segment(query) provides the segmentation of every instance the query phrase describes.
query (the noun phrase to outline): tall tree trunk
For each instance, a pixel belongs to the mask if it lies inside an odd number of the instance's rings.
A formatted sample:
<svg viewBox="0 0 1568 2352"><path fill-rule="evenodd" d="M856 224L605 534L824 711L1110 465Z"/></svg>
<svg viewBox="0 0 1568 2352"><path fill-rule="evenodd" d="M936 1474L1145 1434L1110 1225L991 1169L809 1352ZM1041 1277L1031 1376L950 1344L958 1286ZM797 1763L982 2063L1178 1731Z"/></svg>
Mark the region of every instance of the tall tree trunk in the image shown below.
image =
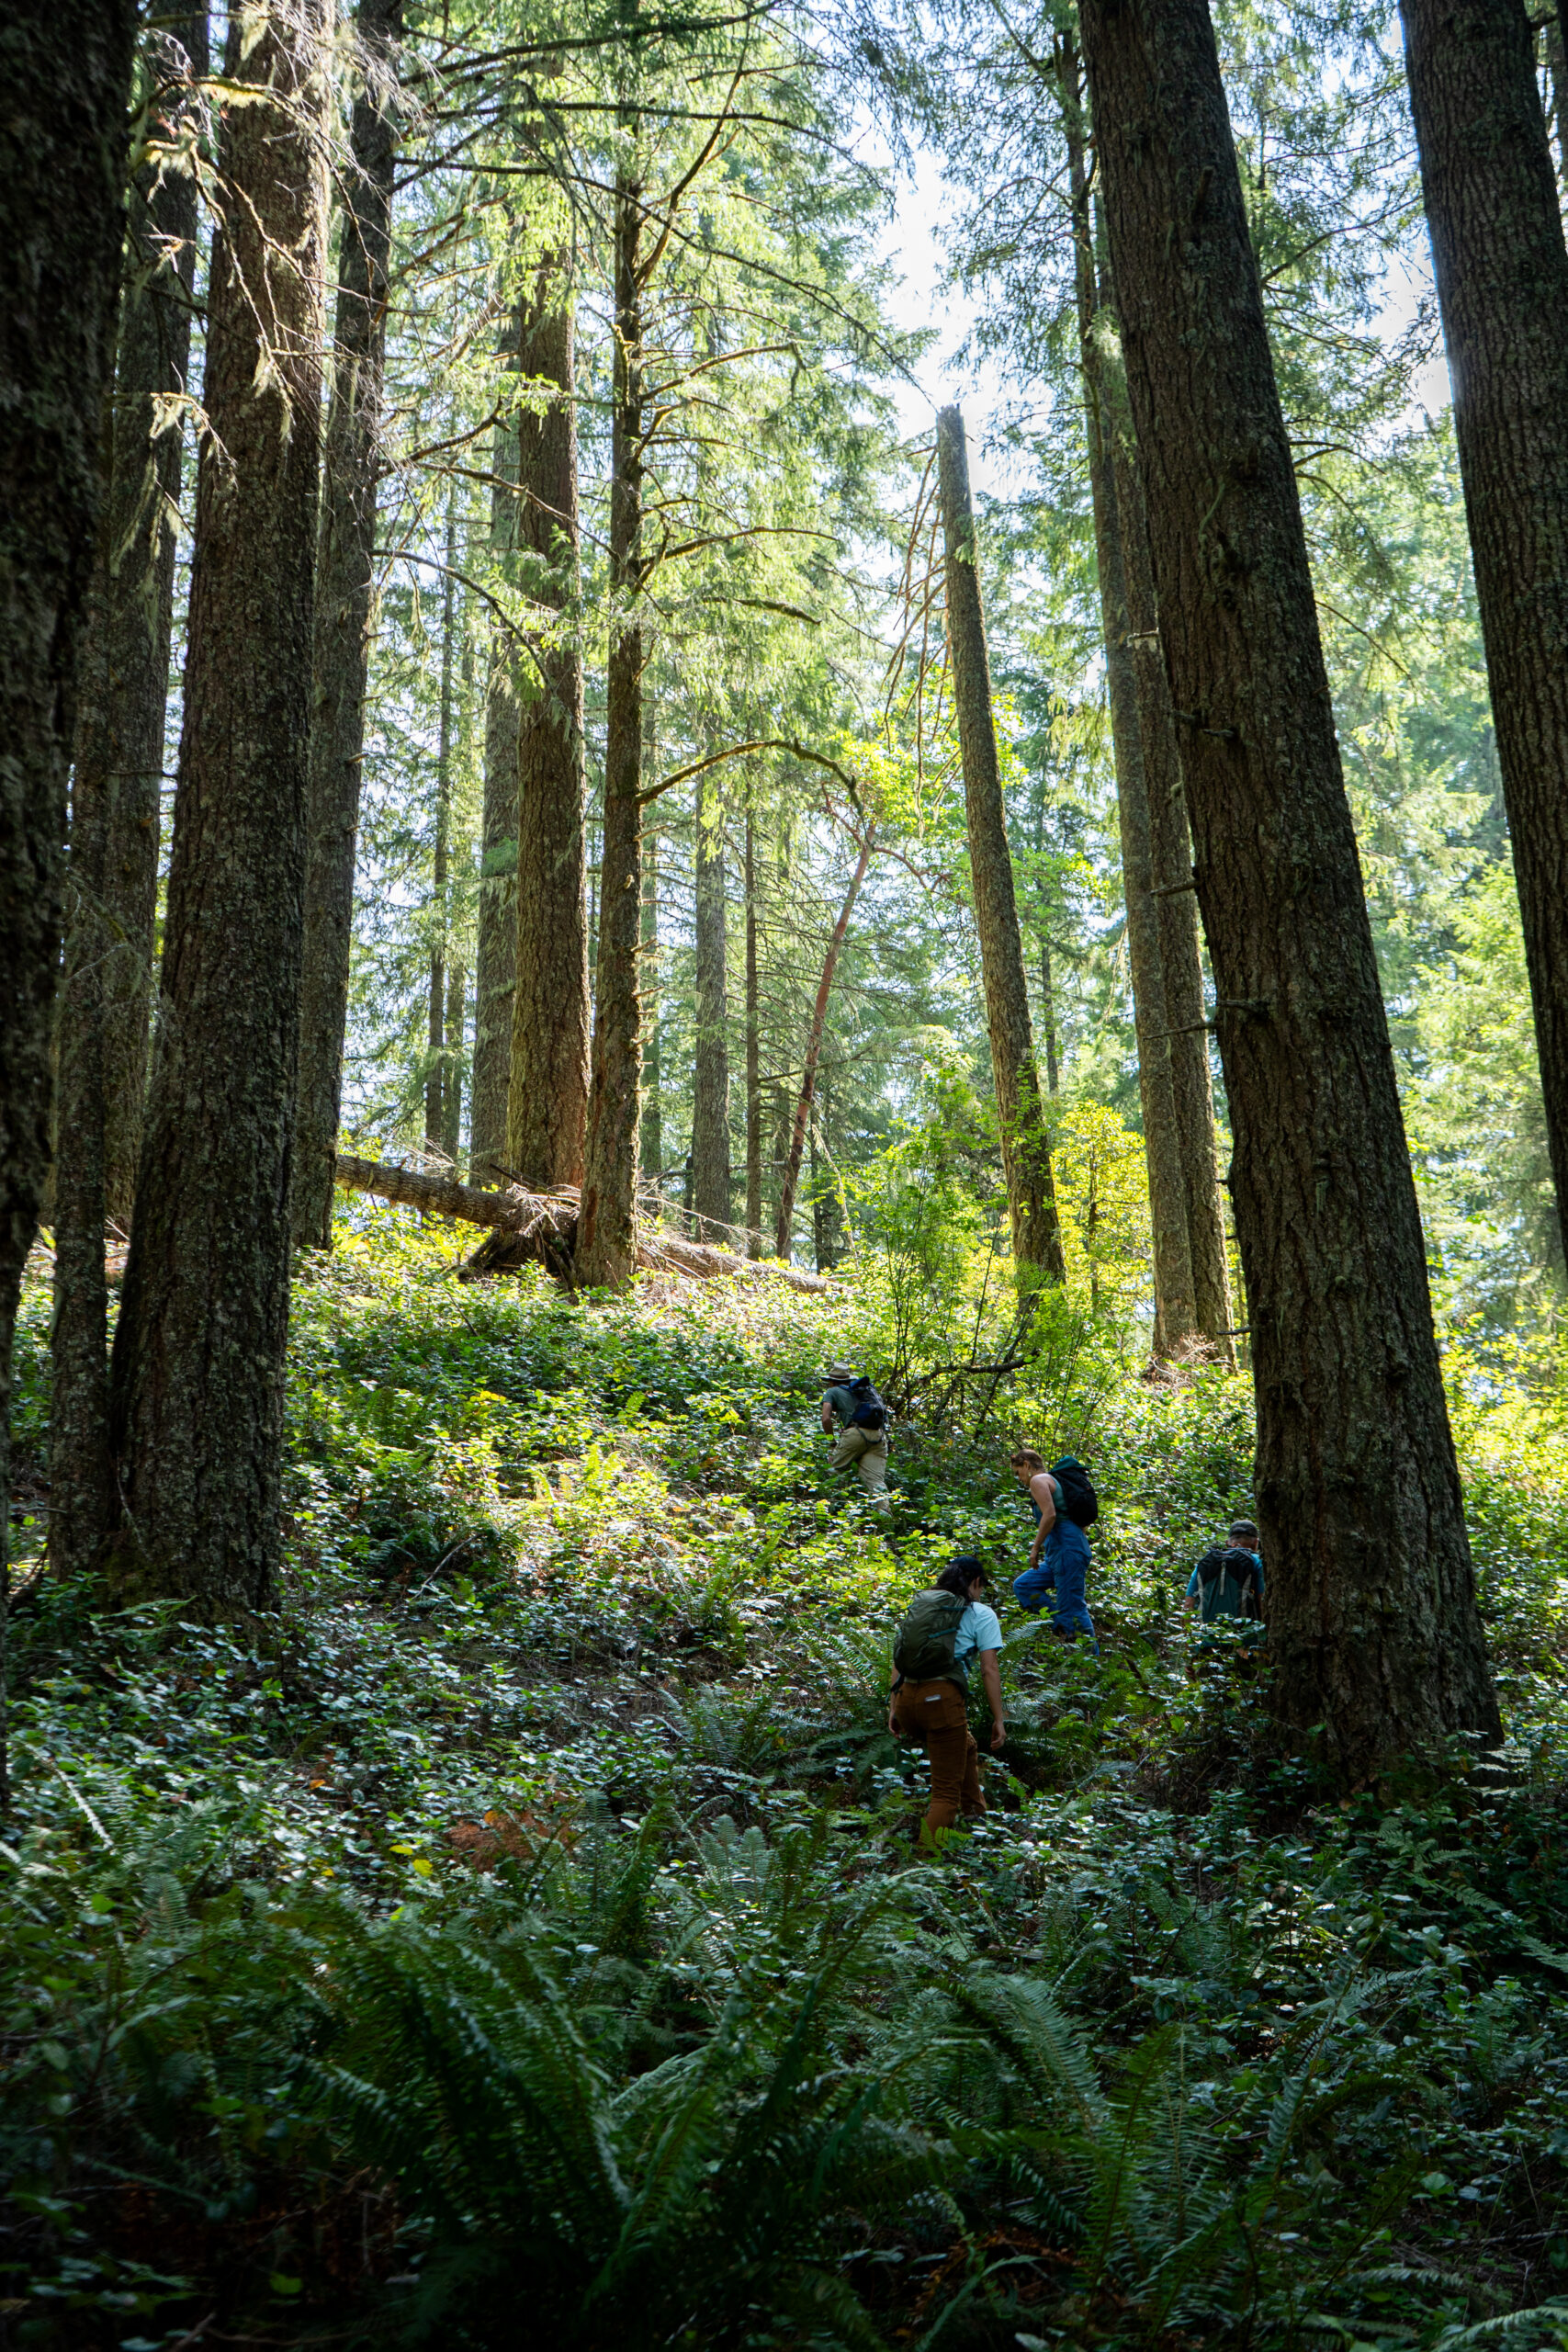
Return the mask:
<svg viewBox="0 0 1568 2352"><path fill-rule="evenodd" d="M1134 682L1145 797L1148 810L1151 884L1156 915L1158 958L1168 1045L1173 1112L1186 1214L1192 1295L1198 1329L1228 1367L1235 1364L1231 1306L1217 1170L1213 1092L1196 896L1190 888L1192 853L1174 712L1160 648L1148 529L1108 271L1102 277L1100 317L1095 330L1100 394L1105 404L1101 424L1111 453L1122 552L1130 658Z"/></svg>
<svg viewBox="0 0 1568 2352"><path fill-rule="evenodd" d="M639 1126L639 1159L645 1180L661 1196L664 1162L660 1027L660 951L658 927L658 898L657 832L646 834L643 870L643 899L640 937L642 990L645 1001L645 1015L642 1025L642 1069ZM652 768L651 740L648 756Z"/></svg>
<svg viewBox="0 0 1568 2352"><path fill-rule="evenodd" d="M1066 1272L1051 1169L1049 1141L1039 1086L997 749L975 526L963 419L956 406L940 411L937 424L939 485L945 553L946 648L959 730L970 863L987 1005L988 1033L1015 1261L1059 1282Z"/></svg>
<svg viewBox="0 0 1568 2352"><path fill-rule="evenodd" d="M233 24L225 73L248 96L224 112L203 402L212 428L199 469L185 699L156 1047L113 1370L115 1436L126 1510L119 1548L128 1582L175 1594L209 1613L258 1609L269 1597L280 1544L280 1477L288 1285L290 1167L296 1094L306 865L313 572L320 453L325 206L324 117L330 99L327 0L292 1L268 17L247 53Z"/></svg>
<svg viewBox="0 0 1568 2352"><path fill-rule="evenodd" d="M565 254L543 266L519 334L522 372L553 388L547 406L523 413L519 425L519 582L536 604L561 616L560 628L536 649L536 673L523 673L520 727L515 979L513 1005L506 1157L514 1174L546 1191L582 1181L591 1028L585 889L585 748L581 654L576 616L579 595L578 472L572 304Z"/></svg>
<svg viewBox="0 0 1568 2352"><path fill-rule="evenodd" d="M815 1091L816 1076L825 1026L826 1013L838 957L874 847L873 832L869 830L860 842L856 865L842 906L830 936L816 995L807 1045L801 1086L782 1173L775 1234L775 1252L781 1259L789 1260L795 1195Z"/></svg>
<svg viewBox="0 0 1568 2352"><path fill-rule="evenodd" d="M749 798L745 839L745 1031L747 1256L755 1261L762 1256L762 1109L761 1067L759 967L754 824Z"/></svg>
<svg viewBox="0 0 1568 2352"><path fill-rule="evenodd" d="M59 1571L78 1575L92 1566L110 1529L113 1488L109 1456L106 1218L129 1224L144 1085L181 443L179 421L158 434L154 401L185 393L197 221L195 180L148 165L130 187L114 396L106 406L101 466L106 489L80 672L70 844L67 934L59 1018L53 1219L55 1251L51 1358L50 1557ZM145 71L155 85L185 89L208 65L204 13L169 35L150 35ZM155 128L172 141L186 107L174 99Z"/></svg>
<svg viewBox="0 0 1568 2352"><path fill-rule="evenodd" d="M635 1270L639 1091L641 1058L637 954L640 922L642 687L645 653L642 626L645 359L642 340L643 266L640 251L644 220L641 186L624 172L617 179L615 209L615 288L609 561L613 609L606 688L606 747L594 1020L585 1168L574 1261L576 1279L581 1285L629 1288Z"/></svg>
<svg viewBox="0 0 1568 2352"><path fill-rule="evenodd" d="M130 85L136 11L126 0L100 0L68 10L21 8L0 15L0 68L6 101L0 138L0 1810L10 1802L5 1728L5 1635L9 1529L9 1410L13 1343L22 1268L32 1241L50 1155L51 1033L61 939L67 770L76 717L78 671L104 486L101 469L104 408L113 372Z"/></svg>
<svg viewBox="0 0 1568 2352"><path fill-rule="evenodd" d="M365 78L351 118L352 167L346 177L316 566L305 917L297 1118L290 1213L293 1239L300 1247L328 1247L331 1234L333 1153L340 1120L367 686L372 630L377 503L397 123L393 90L403 27L403 0L358 0L355 17Z"/></svg>
<svg viewBox="0 0 1568 2352"><path fill-rule="evenodd" d="M838 1176L830 1154L831 1094L829 1086L824 1081L820 1119L812 1120L810 1172L816 1269L820 1273L829 1272L840 1262L844 1254L844 1206ZM818 1134L821 1138L820 1165L818 1145Z"/></svg>
<svg viewBox="0 0 1568 2352"><path fill-rule="evenodd" d="M1320 1725L1327 1757L1352 1781L1458 1729L1498 1736L1436 1348L1419 1221L1322 650L1290 448L1280 405L1206 0L1084 0L1083 33L1166 659L1183 747L1200 901L1214 963L1218 1030L1235 1133L1232 1188L1250 1310L1258 1419L1256 1496L1269 1566L1272 1703L1301 1733Z"/></svg>
<svg viewBox="0 0 1568 2352"><path fill-rule="evenodd" d="M700 1240L727 1240L731 1211L729 1164L729 1085L727 1026L728 1001L726 872L717 794L710 770L697 779L694 823L695 1030L692 1137L696 1236Z"/></svg>
<svg viewBox="0 0 1568 2352"><path fill-rule="evenodd" d="M1522 0L1402 0L1407 74L1453 391L1455 424L1505 797L1519 897L1560 1227L1568 1246L1568 255L1534 66L1533 41Z"/></svg>
<svg viewBox="0 0 1568 2352"><path fill-rule="evenodd" d="M466 1006L466 973L449 947L445 1031L445 1057L440 1147L444 1156L456 1167L461 1146L463 1090L462 1065Z"/></svg>
<svg viewBox="0 0 1568 2352"><path fill-rule="evenodd" d="M131 185L115 390L109 505L77 734L72 805L100 804L102 869L96 910L104 1109L103 1158L107 1213L123 1228L130 1216L145 1091L183 427L179 410L157 409L186 395L199 213L195 176L149 166ZM148 69L153 80L181 92L209 71L207 14L203 8L148 38ZM164 108L159 135L173 140L184 127L188 107L175 96ZM75 1123L60 1123L62 1173L79 1136Z"/></svg>
<svg viewBox="0 0 1568 2352"><path fill-rule="evenodd" d="M1043 863L1045 847L1045 801L1044 780L1043 775L1036 808L1036 853L1042 863L1039 894L1040 995L1049 1094L1055 1095L1059 1087L1059 1049L1049 927L1050 907L1044 886Z"/></svg>
<svg viewBox="0 0 1568 2352"><path fill-rule="evenodd" d="M1171 1028L1165 989L1157 903L1154 898L1154 848L1138 689L1131 649L1124 547L1111 461L1101 350L1096 329L1097 296L1090 207L1083 142L1078 60L1069 42L1060 51L1075 241L1076 298L1083 369L1091 495L1114 760L1140 1091L1150 1204L1156 1309L1154 1344L1156 1355L1167 1355L1189 1339L1197 1327L1196 1298L1175 1091Z"/></svg>
<svg viewBox="0 0 1568 2352"><path fill-rule="evenodd" d="M447 956L451 927L449 920L449 868L452 770L456 616L457 498L449 493L446 536L446 561L442 597L442 643L439 684L435 821L432 889L434 918L429 957L424 1136L426 1149L442 1150L446 1132L447 978Z"/></svg>
<svg viewBox="0 0 1568 2352"><path fill-rule="evenodd" d="M483 789L476 958L476 1015L470 1092L470 1173L473 1183L497 1185L505 1182L517 935L516 882L518 837L520 713L518 695L519 647L511 620L496 617L492 625L485 715ZM505 582L513 584L516 573L519 437L514 386L507 384L492 436L491 553ZM502 357L508 376L515 373L529 304L523 297L502 337Z"/></svg>

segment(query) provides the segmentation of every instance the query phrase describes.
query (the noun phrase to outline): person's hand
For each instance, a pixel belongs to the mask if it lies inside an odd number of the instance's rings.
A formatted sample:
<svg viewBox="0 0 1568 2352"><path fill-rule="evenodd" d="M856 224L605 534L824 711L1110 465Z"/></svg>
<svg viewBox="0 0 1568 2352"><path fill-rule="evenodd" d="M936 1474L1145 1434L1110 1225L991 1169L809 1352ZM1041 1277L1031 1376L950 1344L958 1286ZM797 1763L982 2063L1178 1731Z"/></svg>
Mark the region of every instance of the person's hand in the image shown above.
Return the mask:
<svg viewBox="0 0 1568 2352"><path fill-rule="evenodd" d="M897 1736L899 1733L899 1726L896 1708L890 1706L888 1719L888 1730L891 1735Z"/></svg>
<svg viewBox="0 0 1568 2352"><path fill-rule="evenodd" d="M1006 1741L1006 1724L1000 1717L994 1719L990 1746L993 1752L1000 1748Z"/></svg>

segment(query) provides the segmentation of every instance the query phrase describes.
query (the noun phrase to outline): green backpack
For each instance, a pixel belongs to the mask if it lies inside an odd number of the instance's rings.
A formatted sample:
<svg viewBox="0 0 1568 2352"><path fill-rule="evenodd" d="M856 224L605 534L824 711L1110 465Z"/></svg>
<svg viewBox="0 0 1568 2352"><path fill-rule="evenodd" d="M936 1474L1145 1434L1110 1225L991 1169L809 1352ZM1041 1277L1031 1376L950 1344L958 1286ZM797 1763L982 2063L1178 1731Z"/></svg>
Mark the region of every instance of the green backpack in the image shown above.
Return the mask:
<svg viewBox="0 0 1568 2352"><path fill-rule="evenodd" d="M918 1594L902 1622L894 1645L894 1664L901 1679L912 1681L949 1679L965 1689L965 1676L953 1658L958 1628L968 1603L964 1598L939 1589Z"/></svg>

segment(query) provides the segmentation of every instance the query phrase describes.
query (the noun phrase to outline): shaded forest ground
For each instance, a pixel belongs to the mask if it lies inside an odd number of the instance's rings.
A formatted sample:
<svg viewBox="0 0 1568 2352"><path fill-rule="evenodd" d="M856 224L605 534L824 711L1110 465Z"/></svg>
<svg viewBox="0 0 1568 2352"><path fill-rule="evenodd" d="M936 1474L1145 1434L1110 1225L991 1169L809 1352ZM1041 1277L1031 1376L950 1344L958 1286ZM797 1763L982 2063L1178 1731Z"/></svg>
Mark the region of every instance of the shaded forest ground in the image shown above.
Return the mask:
<svg viewBox="0 0 1568 2352"><path fill-rule="evenodd" d="M1568 2346L1568 1416L1549 1376L1451 1358L1472 1525L1510 1741L1506 1776L1330 1799L1260 1743L1261 1684L1224 1668L1191 1681L1177 1603L1192 1559L1249 1492L1250 1398L1243 1377L1170 1387L1058 1365L1050 1406L1091 1454L1104 1505L1091 1593L1104 1658L1047 1645L1006 1607L1009 1747L987 1773L991 1817L931 1864L911 1844L920 1773L886 1735L886 1636L905 1597L959 1546L1016 1574L1029 1525L1004 1468L1008 1439L1039 1434L1043 1372L1025 1364L981 1431L898 1432L889 1519L826 1481L816 1411L822 1363L849 1346L876 1368L890 1344L874 1283L820 1301L749 1288L645 1281L634 1304L570 1303L538 1274L458 1288L451 1242L370 1211L297 1286L291 1389L291 1556L277 1613L248 1630L200 1628L39 1576L24 1584L13 1627L15 1814L0 1853L4 2341L141 2351L235 2342L753 2346ZM17 1491L43 1498L48 1295L29 1293L19 1363Z"/></svg>

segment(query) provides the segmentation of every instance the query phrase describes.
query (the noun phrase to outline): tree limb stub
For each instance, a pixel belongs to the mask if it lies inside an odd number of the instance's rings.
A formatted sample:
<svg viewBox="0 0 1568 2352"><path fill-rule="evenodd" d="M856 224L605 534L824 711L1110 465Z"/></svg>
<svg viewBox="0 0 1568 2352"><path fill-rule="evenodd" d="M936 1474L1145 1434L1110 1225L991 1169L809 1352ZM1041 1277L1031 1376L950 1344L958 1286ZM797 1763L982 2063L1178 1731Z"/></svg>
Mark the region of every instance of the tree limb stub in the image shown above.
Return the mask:
<svg viewBox="0 0 1568 2352"><path fill-rule="evenodd" d="M447 1178L340 1154L335 1160L335 1180L340 1186L439 1216L493 1228L459 1272L459 1279L472 1280L536 1261L559 1279L570 1278L580 1203L575 1187L543 1195L513 1185L502 1191L481 1190ZM730 1251L646 1228L638 1235L637 1263L643 1270L704 1280L739 1273L751 1282L777 1278L799 1291L821 1295L831 1287L823 1278L781 1263L752 1263Z"/></svg>

